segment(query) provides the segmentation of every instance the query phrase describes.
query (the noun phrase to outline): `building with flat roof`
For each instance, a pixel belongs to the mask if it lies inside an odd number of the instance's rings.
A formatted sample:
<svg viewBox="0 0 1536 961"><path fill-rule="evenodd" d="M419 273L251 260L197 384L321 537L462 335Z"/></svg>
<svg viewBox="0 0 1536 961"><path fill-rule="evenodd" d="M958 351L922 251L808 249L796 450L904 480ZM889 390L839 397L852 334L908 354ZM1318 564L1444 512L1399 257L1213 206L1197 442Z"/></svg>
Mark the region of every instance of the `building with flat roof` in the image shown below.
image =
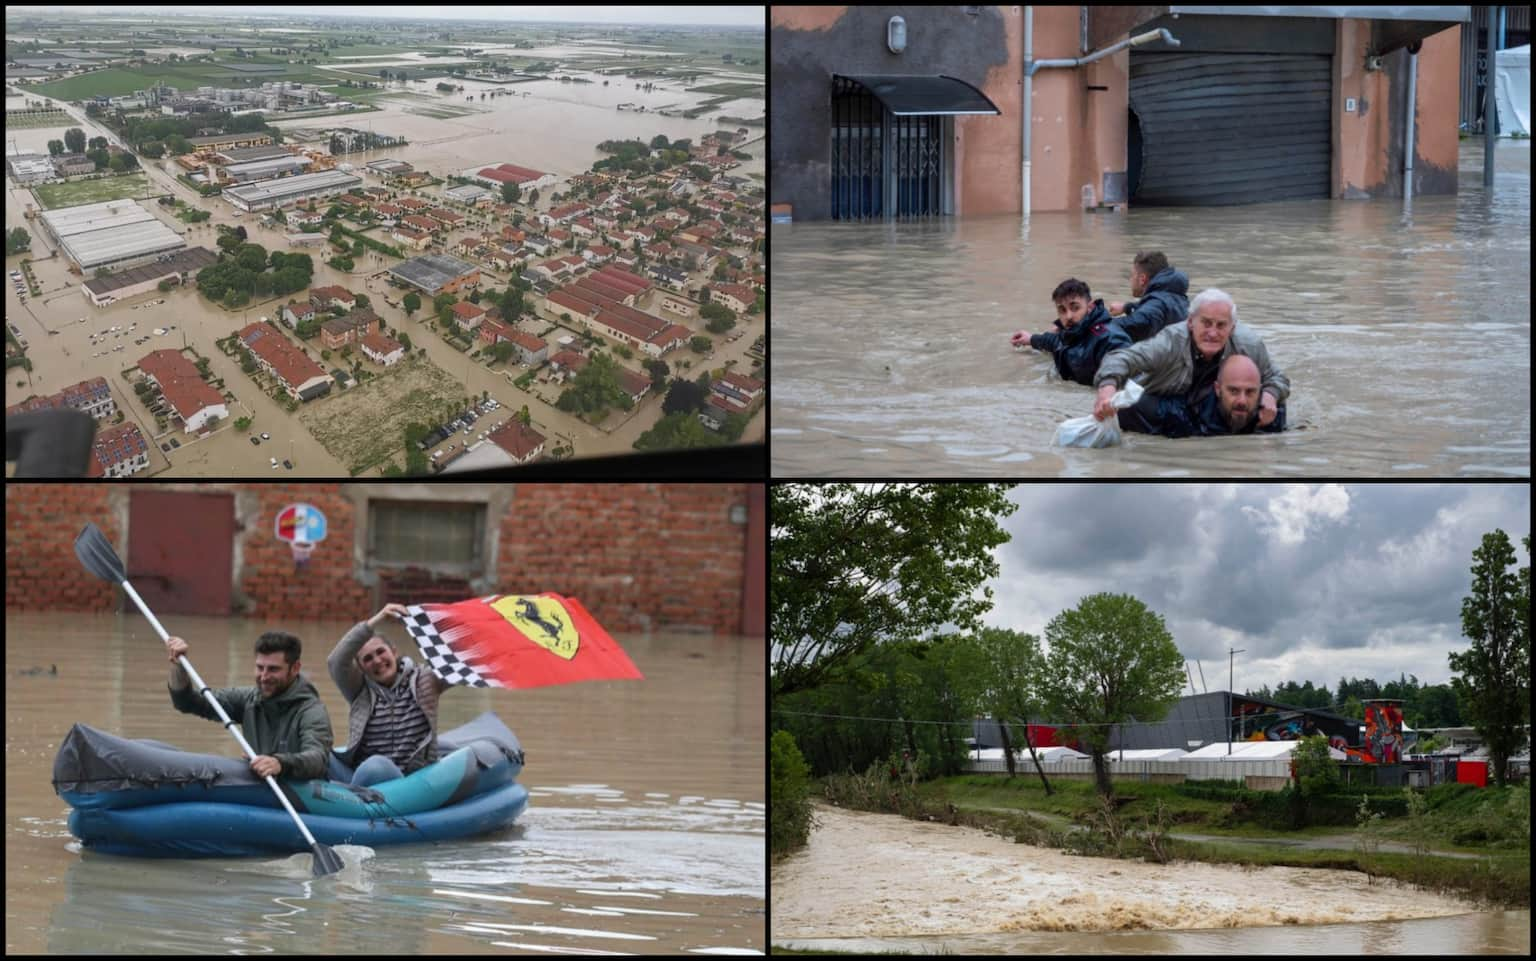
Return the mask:
<svg viewBox="0 0 1536 961"><path fill-rule="evenodd" d="M196 151L218 152L228 148L244 148L272 144L272 139L269 134L259 133L227 134L186 138Z"/></svg>
<svg viewBox="0 0 1536 961"><path fill-rule="evenodd" d="M317 197L326 197L344 193L362 183L362 178L336 170L294 176L261 183L256 183L225 189L221 195L237 208L247 211L265 210Z"/></svg>
<svg viewBox="0 0 1536 961"><path fill-rule="evenodd" d="M467 205L473 205L483 200L493 200L496 195L486 188L472 184L467 184L448 188L443 191L443 196L448 200Z"/></svg>
<svg viewBox="0 0 1536 961"><path fill-rule="evenodd" d="M184 249L186 245L184 238L155 217L150 211L132 199L120 199L45 211L38 218L45 230L57 243L68 259L83 273L89 274L100 268L119 270L154 261L160 256Z"/></svg>
<svg viewBox="0 0 1536 961"><path fill-rule="evenodd" d="M410 163L391 159L380 159L366 164L367 169L381 176L399 176L413 172L415 168Z"/></svg>
<svg viewBox="0 0 1536 961"><path fill-rule="evenodd" d="M259 181L300 173L309 167L309 162L301 157L285 156L226 165L222 170L229 179L244 183Z"/></svg>
<svg viewBox="0 0 1536 961"><path fill-rule="evenodd" d="M52 159L44 155L28 154L26 155L14 155L7 157L7 171L18 184L27 184L52 179L55 175Z"/></svg>
<svg viewBox="0 0 1536 961"><path fill-rule="evenodd" d="M206 248L194 247L167 255L163 255L154 262L126 269L103 277L86 280L81 285L82 295L96 307L106 306L118 300L125 300L157 289L161 280L171 280L181 285L190 281L197 271L217 263L217 256Z"/></svg>
<svg viewBox="0 0 1536 961"><path fill-rule="evenodd" d="M446 292L454 292L462 288L479 286L480 272L475 265L451 256L436 254L428 254L406 260L388 269L391 277L400 282L416 288L431 296Z"/></svg>
<svg viewBox="0 0 1536 961"><path fill-rule="evenodd" d="M260 146L241 148L232 148L219 151L213 158L215 162L225 165L237 164L292 156L289 150L281 145L265 145Z"/></svg>

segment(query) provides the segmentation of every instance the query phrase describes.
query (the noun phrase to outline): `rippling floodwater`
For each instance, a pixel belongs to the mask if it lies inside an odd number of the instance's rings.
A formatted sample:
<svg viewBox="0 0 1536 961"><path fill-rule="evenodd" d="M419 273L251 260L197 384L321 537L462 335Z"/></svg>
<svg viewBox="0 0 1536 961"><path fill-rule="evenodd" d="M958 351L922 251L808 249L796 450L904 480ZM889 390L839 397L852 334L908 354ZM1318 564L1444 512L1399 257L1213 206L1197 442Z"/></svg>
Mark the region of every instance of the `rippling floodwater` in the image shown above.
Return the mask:
<svg viewBox="0 0 1536 961"><path fill-rule="evenodd" d="M196 752L238 756L238 748L218 724L175 712L168 701L164 647L139 615L25 614L6 618L6 953L369 953L504 954L512 952L599 954L760 953L765 935L763 640L659 634L618 638L647 678L516 691L454 688L441 697L440 730L494 709L519 736L529 759L519 780L531 790L528 808L507 831L449 842L347 849L345 872L331 879L312 880L308 853L285 859L134 859L83 851L67 830L68 806L53 793L50 772L59 741L75 721L131 737L156 738ZM166 630L189 639L193 664L212 686L250 684L252 642L271 622L171 615ZM349 623L283 623L305 641L304 669L314 682L343 741L347 706L325 672L324 658ZM58 674L22 674L53 663Z"/></svg>
<svg viewBox="0 0 1536 961"><path fill-rule="evenodd" d="M1388 881L1370 882L1359 872L1281 867L1258 868L1186 862L1160 864L1082 857L1012 842L977 830L820 806L809 847L773 867L774 944L803 948L863 952L989 954L1212 953L1233 955L1319 953L1529 954L1529 911L1481 911L1471 903Z"/></svg>
<svg viewBox="0 0 1536 961"><path fill-rule="evenodd" d="M774 227L772 449L775 475L1302 476L1328 474L1391 476L1526 476L1530 469L1530 142L1501 142L1492 201L1481 186L1481 146L1462 143L1459 195L1400 201L1306 201L1217 208L1139 208L1127 214L1038 214L1024 227L1017 216L961 218L926 224L850 225L821 222ZM1280 435L1174 440L1130 434L1119 449L1064 451L1049 444L1057 423L1092 411L1092 390L1058 379L1047 354L1011 352L1007 338L1014 329L1046 330L1054 315L1049 293L1062 278L1079 277L1104 301L1129 299L1129 262L1142 249L1162 249L1190 278L1190 294L1215 286L1233 295L1242 322L1256 329L1293 386L1287 416L1299 428Z"/></svg>

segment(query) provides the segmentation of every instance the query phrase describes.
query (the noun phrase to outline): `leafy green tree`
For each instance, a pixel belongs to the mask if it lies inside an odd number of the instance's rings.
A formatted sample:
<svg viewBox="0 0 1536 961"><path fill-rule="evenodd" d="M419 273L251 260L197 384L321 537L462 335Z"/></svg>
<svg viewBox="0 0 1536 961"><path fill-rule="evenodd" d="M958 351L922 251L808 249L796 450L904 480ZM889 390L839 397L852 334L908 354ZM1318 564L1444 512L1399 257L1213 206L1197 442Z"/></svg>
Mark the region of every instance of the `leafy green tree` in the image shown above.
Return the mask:
<svg viewBox="0 0 1536 961"><path fill-rule="evenodd" d="M83 153L86 148L87 139L84 131L77 127L71 127L65 131L63 139L69 153Z"/></svg>
<svg viewBox="0 0 1536 961"><path fill-rule="evenodd" d="M670 450L720 446L724 443L722 439L703 425L695 414L675 413L663 417L653 427L641 434L633 445L636 450Z"/></svg>
<svg viewBox="0 0 1536 961"><path fill-rule="evenodd" d="M61 156L65 151L65 145L63 140L57 139L52 139L48 141L48 149L51 156Z"/></svg>
<svg viewBox="0 0 1536 961"><path fill-rule="evenodd" d="M504 203L515 203L520 198L521 190L519 184L509 182L502 184L501 195Z"/></svg>
<svg viewBox="0 0 1536 961"><path fill-rule="evenodd" d="M848 663L850 658L876 644L921 638L947 624L962 631L977 630L979 616L991 607L991 590L983 585L999 571L991 549L1009 540L997 522L1017 509L1005 496L1007 485L958 484L790 485L770 487L771 515L775 518L770 579L771 688L775 697L820 685Z"/></svg>
<svg viewBox="0 0 1536 961"><path fill-rule="evenodd" d="M1329 754L1328 739L1324 734L1302 737L1292 756L1294 769L1302 799L1310 798L1331 792L1337 788L1340 782L1337 766Z"/></svg>
<svg viewBox="0 0 1536 961"><path fill-rule="evenodd" d="M1098 792L1107 797L1114 795L1105 758L1112 724L1159 721L1178 698L1185 679L1183 661L1161 617L1131 595L1099 593L1084 598L1075 609L1060 613L1046 627L1045 636L1050 648L1042 678L1042 691L1051 715L1062 719L1092 755Z"/></svg>
<svg viewBox="0 0 1536 961"><path fill-rule="evenodd" d="M1473 555L1471 593L1462 600L1463 634L1472 642L1469 650L1449 653L1450 667L1458 673L1450 680L1463 706L1463 712L1487 744L1497 785L1505 786L1508 757L1523 743L1530 714L1529 566L1510 571L1517 559L1508 535L1500 529L1485 535ZM1529 557L1530 535L1522 539Z"/></svg>
<svg viewBox="0 0 1536 961"><path fill-rule="evenodd" d="M405 294L402 299L403 306L408 316L412 314L421 307L421 301L419 296L416 292L412 291Z"/></svg>
<svg viewBox="0 0 1536 961"><path fill-rule="evenodd" d="M707 396L707 390L690 381L679 378L670 387L663 401L662 408L664 415L682 412L690 414L699 410Z"/></svg>
<svg viewBox="0 0 1536 961"><path fill-rule="evenodd" d="M1017 722L1024 727L1025 743L1047 796L1054 793L1040 765L1029 730L1029 719L1044 712L1039 697L1040 686L1036 676L1043 662L1037 637L1017 631L989 626L982 628L978 635L978 643L983 655L985 684L981 694L981 708L998 722L1006 762L1010 778L1016 774L1013 740L1010 731L1011 724Z"/></svg>
<svg viewBox="0 0 1536 961"><path fill-rule="evenodd" d="M24 227L15 227L6 232L6 256L28 250L30 246L30 235Z"/></svg>

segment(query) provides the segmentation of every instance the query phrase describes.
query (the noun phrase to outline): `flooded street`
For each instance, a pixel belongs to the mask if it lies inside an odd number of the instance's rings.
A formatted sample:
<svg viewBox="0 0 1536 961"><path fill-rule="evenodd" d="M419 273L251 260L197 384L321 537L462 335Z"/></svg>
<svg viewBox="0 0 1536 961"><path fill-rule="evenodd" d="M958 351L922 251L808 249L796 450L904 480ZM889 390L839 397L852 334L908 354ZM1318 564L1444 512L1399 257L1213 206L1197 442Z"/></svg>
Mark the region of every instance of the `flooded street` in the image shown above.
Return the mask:
<svg viewBox="0 0 1536 961"><path fill-rule="evenodd" d="M1280 867L1254 869L1201 863L1156 864L1081 857L1012 842L974 830L818 805L819 826L808 848L773 867L774 944L810 949L818 947L849 951L896 950L911 953L1206 953L1240 954L1310 952L1529 953L1529 911L1480 912L1471 903L1350 872Z"/></svg>
<svg viewBox="0 0 1536 961"><path fill-rule="evenodd" d="M347 851L348 869L332 881L311 879L305 854L294 859L139 860L81 851L66 829L67 807L50 785L54 754L71 723L80 722L129 737L160 739L189 750L238 757L238 748L218 724L175 712L168 701L164 647L140 615L26 614L6 619L6 953L410 953L503 954L511 950L587 954L757 953L765 949L763 640L676 634L623 635L618 638L647 677L643 682L582 684L522 691L453 688L441 700L440 729L448 729L492 709L517 733L528 755L520 781L530 789L529 807L512 828L497 834L448 842ZM170 615L165 628L188 639L193 664L213 686L250 684L253 639L274 622ZM314 680L339 735L345 737L346 704L325 672L324 658L349 623L283 622L305 642L304 671ZM52 664L59 673L23 674L24 669Z"/></svg>
<svg viewBox="0 0 1536 961"><path fill-rule="evenodd" d="M1480 141L1460 145L1460 195L1399 201L1306 201L1231 207L1133 209L1129 214L1035 214L1026 227L1013 215L906 224L807 223L773 227L775 369L771 437L775 475L986 476L1526 476L1530 469L1530 142L1500 142L1494 200L1484 195ZM1055 315L1049 293L1065 277L1082 278L1104 302L1130 299L1128 278L1134 254L1158 248L1190 278L1190 295L1217 286L1234 296L1240 321L1262 335L1272 360L1291 380L1287 431L1279 435L1175 440L1130 433L1118 449L1064 450L1049 446L1057 423L1092 412L1092 390L1058 379L1048 354L1008 348L1013 330L1046 331Z"/></svg>

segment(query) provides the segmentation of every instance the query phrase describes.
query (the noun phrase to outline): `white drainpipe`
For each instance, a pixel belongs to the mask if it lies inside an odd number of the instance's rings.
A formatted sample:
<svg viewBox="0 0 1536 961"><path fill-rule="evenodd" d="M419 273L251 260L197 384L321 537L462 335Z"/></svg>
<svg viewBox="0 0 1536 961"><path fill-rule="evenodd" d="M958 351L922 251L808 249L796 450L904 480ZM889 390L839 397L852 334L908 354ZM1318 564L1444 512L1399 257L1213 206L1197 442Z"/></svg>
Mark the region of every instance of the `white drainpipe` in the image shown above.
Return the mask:
<svg viewBox="0 0 1536 961"><path fill-rule="evenodd" d="M1415 145L1414 134L1416 107L1416 89L1417 53L1410 53L1409 61L1410 67L1409 71L1410 77L1406 123L1404 170L1404 198L1411 198L1413 194L1412 173L1413 175Z"/></svg>

